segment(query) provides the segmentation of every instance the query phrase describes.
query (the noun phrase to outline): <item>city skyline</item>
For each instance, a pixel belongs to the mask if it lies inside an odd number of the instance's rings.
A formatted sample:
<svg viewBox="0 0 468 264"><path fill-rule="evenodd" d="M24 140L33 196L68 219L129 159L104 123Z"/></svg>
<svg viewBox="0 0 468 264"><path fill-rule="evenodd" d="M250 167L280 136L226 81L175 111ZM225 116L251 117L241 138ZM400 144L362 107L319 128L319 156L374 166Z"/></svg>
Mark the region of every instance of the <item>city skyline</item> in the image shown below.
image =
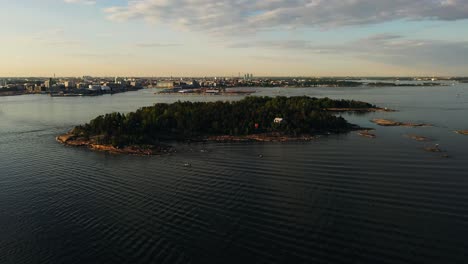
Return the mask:
<svg viewBox="0 0 468 264"><path fill-rule="evenodd" d="M209 0L189 1L141 0L137 1L81 0L8 1L0 0L0 4L6 12L0 18L2 25L0 32L4 39L0 53L0 77L37 76L81 76L85 75L102 76L237 76L237 72L250 73L256 76L465 76L468 72L468 36L462 34L468 27L468 3L460 0L376 1L355 0L351 1L304 1L298 0L276 1L219 1Z"/></svg>

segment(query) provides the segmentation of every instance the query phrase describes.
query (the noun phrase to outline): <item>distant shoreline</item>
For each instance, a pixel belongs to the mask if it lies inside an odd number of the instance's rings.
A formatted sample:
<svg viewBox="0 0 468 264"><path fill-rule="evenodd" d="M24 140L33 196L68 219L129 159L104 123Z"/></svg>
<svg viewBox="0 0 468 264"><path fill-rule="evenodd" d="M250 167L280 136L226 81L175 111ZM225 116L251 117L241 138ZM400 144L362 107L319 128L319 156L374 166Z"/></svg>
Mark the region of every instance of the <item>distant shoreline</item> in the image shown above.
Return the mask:
<svg viewBox="0 0 468 264"><path fill-rule="evenodd" d="M162 91L156 94L202 95L250 95L256 91L237 91L231 92L227 91L221 92L222 89L245 88L281 88L285 89L304 88L313 88L326 87L330 88L345 87L417 87L431 86L433 87L444 86L449 86L449 84L441 82L430 82L430 80L425 80L425 82L411 83L405 83L404 80L382 81L375 80L374 82L362 82L361 79L352 79L346 80L330 78L322 79L311 79L303 81L289 80L278 82L268 79L251 80L247 82L224 84L217 86L189 86L171 87L174 88L188 91L181 93L178 91ZM46 94L55 97L75 97L98 96L108 94L124 93L126 92L149 88L156 88L150 85L149 86L129 87L122 89L121 88L107 92L96 91L84 89L74 90L56 90L51 93L50 91L34 91L16 88L0 88L0 97L7 96L13 96L35 94ZM212 89L216 90L222 88L216 93L208 93L197 91L201 89ZM465 80L458 80L459 83L465 83Z"/></svg>
<svg viewBox="0 0 468 264"><path fill-rule="evenodd" d="M390 109L388 108L373 107L371 108L327 108L323 109L324 111L333 112L397 112L397 110Z"/></svg>

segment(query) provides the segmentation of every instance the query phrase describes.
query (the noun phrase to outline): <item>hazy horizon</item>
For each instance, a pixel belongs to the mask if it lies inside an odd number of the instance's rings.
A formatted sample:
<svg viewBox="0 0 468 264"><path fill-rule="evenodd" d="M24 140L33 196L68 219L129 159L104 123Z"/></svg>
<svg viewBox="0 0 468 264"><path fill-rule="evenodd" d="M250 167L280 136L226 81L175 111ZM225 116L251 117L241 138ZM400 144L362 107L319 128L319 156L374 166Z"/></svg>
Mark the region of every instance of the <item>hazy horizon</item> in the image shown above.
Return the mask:
<svg viewBox="0 0 468 264"><path fill-rule="evenodd" d="M97 75L83 74L85 75L67 76L34 76L0 76L0 79L5 79L14 78L18 79L25 78L55 78L60 79L73 78L77 78L77 79L85 77L102 78L113 78L117 77L122 78L239 78L239 75L207 75L189 76L181 75L167 76L163 76L127 75L118 75L114 76L108 75ZM271 75L255 76L254 74L253 78L467 78L468 76L456 75L410 75L406 76L386 75L388 76L380 75L373 75L361 76L357 75L353 76L352 75L334 76L331 75L327 76L323 75L323 76L288 75L290 76L282 75ZM240 78L244 78L244 74L241 74Z"/></svg>

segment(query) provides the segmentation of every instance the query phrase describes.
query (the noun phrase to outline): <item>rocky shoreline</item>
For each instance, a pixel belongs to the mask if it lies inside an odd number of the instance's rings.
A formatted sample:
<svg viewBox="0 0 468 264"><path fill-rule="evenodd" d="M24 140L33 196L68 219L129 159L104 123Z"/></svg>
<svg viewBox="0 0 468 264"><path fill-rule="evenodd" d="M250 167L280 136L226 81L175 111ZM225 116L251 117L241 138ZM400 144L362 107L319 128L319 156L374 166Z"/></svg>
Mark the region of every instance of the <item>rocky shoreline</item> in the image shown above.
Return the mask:
<svg viewBox="0 0 468 264"><path fill-rule="evenodd" d="M312 135L308 135L292 136L286 135L279 133L265 133L263 134L256 134L241 136L221 135L223 136L211 136L207 137L204 141L211 142L283 142L304 141L309 141L317 139L317 137Z"/></svg>
<svg viewBox="0 0 468 264"><path fill-rule="evenodd" d="M95 151L105 152L113 154L124 154L141 156L158 155L168 154L175 152L175 148L164 144L158 145L128 146L120 148L110 145L97 144L95 141L76 136L71 132L67 133L56 137L56 141L66 146L75 147L83 147ZM317 136L311 135L290 136L279 133L266 133L262 134L256 134L241 136L222 135L220 136L212 136L191 140L189 141L191 142L237 143L244 142L305 142L317 139Z"/></svg>
<svg viewBox="0 0 468 264"><path fill-rule="evenodd" d="M433 141L429 138L424 136L416 135L408 134L410 135L405 135L406 138L407 136L407 138L415 140L415 141L424 142Z"/></svg>
<svg viewBox="0 0 468 264"><path fill-rule="evenodd" d="M372 122L378 125L382 126L386 126L388 127L392 126L409 127L430 127L433 125L422 123L408 123L395 121L391 120L383 119L373 119Z"/></svg>
<svg viewBox="0 0 468 264"><path fill-rule="evenodd" d="M397 110L396 110L385 108L373 107L375 108L327 108L323 109L326 111L333 112L361 112L365 113L376 112L397 112Z"/></svg>
<svg viewBox="0 0 468 264"><path fill-rule="evenodd" d="M371 130L360 130L362 131L358 131L357 134L363 137L370 138L377 138L377 136L373 133L371 133Z"/></svg>
<svg viewBox="0 0 468 264"><path fill-rule="evenodd" d="M152 146L149 145L145 146L128 146L121 148L115 147L111 145L106 145L98 144L92 140L88 140L84 138L77 137L72 133L70 132L56 137L56 140L60 143L67 146L76 147L84 147L94 151L107 152L113 154L125 154L141 156L156 155L168 154L174 151L174 148L169 146L164 145Z"/></svg>

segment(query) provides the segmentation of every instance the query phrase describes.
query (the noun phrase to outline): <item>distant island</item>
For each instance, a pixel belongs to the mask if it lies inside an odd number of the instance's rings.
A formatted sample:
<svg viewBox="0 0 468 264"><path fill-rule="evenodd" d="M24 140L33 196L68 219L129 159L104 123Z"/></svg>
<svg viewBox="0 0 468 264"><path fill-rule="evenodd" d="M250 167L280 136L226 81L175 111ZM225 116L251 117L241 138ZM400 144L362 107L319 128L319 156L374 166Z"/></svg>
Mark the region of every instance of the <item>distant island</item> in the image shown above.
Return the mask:
<svg viewBox="0 0 468 264"><path fill-rule="evenodd" d="M87 124L78 126L68 133L57 137L58 142L71 146L85 146L95 150L99 150L120 153L147 155L170 152L172 148L165 144L170 141L275 141L308 140L313 139L317 135L327 133L343 133L360 129L358 126L348 123L344 118L332 114L338 110L351 111L356 108L360 111L381 111L384 110L368 103L350 100L334 100L327 98L320 99L302 96L300 97L247 97L241 101L229 102L178 102L171 104L160 103L150 107L144 107L134 112L126 114L116 113L107 114L93 119Z"/></svg>
<svg viewBox="0 0 468 264"><path fill-rule="evenodd" d="M446 86L448 85L436 82L432 82L416 83L408 83L400 82L396 83L384 82L371 82L373 83L368 83L367 86L376 87L390 87L388 86L395 87L409 87L428 86Z"/></svg>

